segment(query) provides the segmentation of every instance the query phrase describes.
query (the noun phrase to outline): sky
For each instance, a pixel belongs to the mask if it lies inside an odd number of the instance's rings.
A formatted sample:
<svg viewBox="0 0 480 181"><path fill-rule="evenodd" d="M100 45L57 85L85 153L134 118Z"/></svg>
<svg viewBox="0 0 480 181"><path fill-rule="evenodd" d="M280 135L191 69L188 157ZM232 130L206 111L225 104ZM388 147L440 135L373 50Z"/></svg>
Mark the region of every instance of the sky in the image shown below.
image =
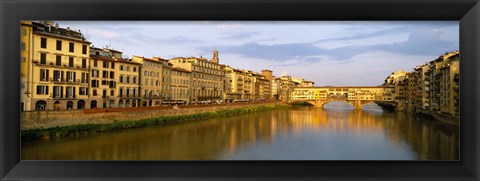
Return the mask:
<svg viewBox="0 0 480 181"><path fill-rule="evenodd" d="M459 50L459 21L55 21L62 27L69 27L81 31L94 46L102 48L106 46L123 52L125 56L161 57L168 59L175 57L188 57L193 56L211 59L213 50L218 50L220 63L239 69L244 69L259 72L263 69L272 70L274 76L288 75L314 81L316 86L374 86L382 84L385 78L393 72L399 70L411 71L415 66L424 64L447 52Z"/></svg>

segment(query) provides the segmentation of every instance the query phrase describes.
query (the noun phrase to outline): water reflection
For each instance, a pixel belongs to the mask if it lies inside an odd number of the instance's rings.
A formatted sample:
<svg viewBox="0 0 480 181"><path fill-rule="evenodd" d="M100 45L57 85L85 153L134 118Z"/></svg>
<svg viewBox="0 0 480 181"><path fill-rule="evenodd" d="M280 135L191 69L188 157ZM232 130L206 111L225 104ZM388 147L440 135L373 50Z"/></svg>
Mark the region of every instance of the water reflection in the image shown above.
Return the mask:
<svg viewBox="0 0 480 181"><path fill-rule="evenodd" d="M85 137L22 143L22 159L27 160L51 160L203 160L221 159L234 160L387 160L458 160L458 128L433 122L429 122L417 119L409 114L383 111L377 108L364 108L364 110L342 109L334 109L324 110L311 107L301 106L286 110L281 110L227 118L222 118L165 127L136 129Z"/></svg>

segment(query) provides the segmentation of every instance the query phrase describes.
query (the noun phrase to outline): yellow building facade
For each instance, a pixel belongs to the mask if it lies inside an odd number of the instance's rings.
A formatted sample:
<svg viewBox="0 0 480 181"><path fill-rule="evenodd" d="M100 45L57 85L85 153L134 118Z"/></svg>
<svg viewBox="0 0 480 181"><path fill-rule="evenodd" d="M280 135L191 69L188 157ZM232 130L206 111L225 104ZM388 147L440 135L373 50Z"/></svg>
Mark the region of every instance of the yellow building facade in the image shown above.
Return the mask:
<svg viewBox="0 0 480 181"><path fill-rule="evenodd" d="M174 68L173 67L171 76L172 82L171 86L172 88L172 103L176 104L177 105L181 105L190 104L191 86L191 71L189 71L185 69L178 68Z"/></svg>
<svg viewBox="0 0 480 181"><path fill-rule="evenodd" d="M22 32L22 41L25 40L25 48L22 47L22 60L24 56L26 65L22 63L21 74L26 75L24 81L26 84L24 90L25 97L23 102L24 110L66 109L85 109L88 96L88 81L89 53L90 42L86 41L80 31L71 30L70 28L62 28L52 22L46 21L40 22L22 22L22 31L25 29L25 34Z"/></svg>
<svg viewBox="0 0 480 181"><path fill-rule="evenodd" d="M162 101L163 69L164 60L147 58L138 56L132 56L132 60L136 62L140 62L141 64L139 74L140 81L139 84L139 89L142 100L140 105L143 107L160 106Z"/></svg>
<svg viewBox="0 0 480 181"><path fill-rule="evenodd" d="M218 63L218 56L216 61L210 61L205 58L201 57L191 57L187 58L181 57L171 58L171 62L174 68L179 68L191 71L192 82L191 87L192 92L191 96L192 98L191 103L198 104L217 102L223 101L224 90L223 89L224 78L225 74ZM214 56L215 58L215 51Z"/></svg>
<svg viewBox="0 0 480 181"><path fill-rule="evenodd" d="M120 102L119 94L119 90L117 86L119 79L118 69L120 70L122 63L119 64L118 62L127 62L128 60L122 57L122 52L112 49L91 47L90 58L90 75L89 90L90 90L89 97L90 95L88 108L108 108L125 107L129 107L133 104L128 104L124 102Z"/></svg>
<svg viewBox="0 0 480 181"><path fill-rule="evenodd" d="M118 104L118 107L139 107L141 103L141 97L139 89L139 84L140 78L139 78L141 62L135 61L132 59L119 59L116 63L115 70L118 74L117 83L117 92L118 102L114 102L114 104Z"/></svg>

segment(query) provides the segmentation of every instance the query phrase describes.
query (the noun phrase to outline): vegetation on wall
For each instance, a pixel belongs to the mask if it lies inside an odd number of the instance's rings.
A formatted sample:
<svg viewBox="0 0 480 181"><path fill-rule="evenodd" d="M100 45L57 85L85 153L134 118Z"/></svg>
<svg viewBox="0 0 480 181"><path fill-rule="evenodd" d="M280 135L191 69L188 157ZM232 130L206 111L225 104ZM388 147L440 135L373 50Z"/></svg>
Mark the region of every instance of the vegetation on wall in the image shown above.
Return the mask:
<svg viewBox="0 0 480 181"><path fill-rule="evenodd" d="M59 138L72 136L91 135L103 132L120 130L125 129L146 127L153 126L159 126L176 124L186 122L202 120L221 117L226 117L265 111L283 109L289 107L284 105L276 105L274 106L259 106L224 110L194 114L174 116L165 116L134 121L117 121L112 123L98 124L81 124L69 126L48 128L44 129L34 129L21 131L22 140L28 140L44 138Z"/></svg>

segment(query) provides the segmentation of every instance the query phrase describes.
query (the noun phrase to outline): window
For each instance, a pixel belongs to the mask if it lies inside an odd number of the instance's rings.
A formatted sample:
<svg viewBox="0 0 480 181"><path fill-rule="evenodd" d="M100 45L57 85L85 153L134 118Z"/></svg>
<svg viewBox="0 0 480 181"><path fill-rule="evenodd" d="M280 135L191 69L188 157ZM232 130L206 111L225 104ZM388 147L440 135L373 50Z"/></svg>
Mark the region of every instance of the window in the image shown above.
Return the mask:
<svg viewBox="0 0 480 181"><path fill-rule="evenodd" d="M47 39L45 38L41 38L41 48L46 48L47 46Z"/></svg>
<svg viewBox="0 0 480 181"><path fill-rule="evenodd" d="M126 66L126 71L129 71L130 67L128 66Z"/></svg>
<svg viewBox="0 0 480 181"><path fill-rule="evenodd" d="M87 64L86 66L87 62L86 59L82 59L82 68L87 68Z"/></svg>
<svg viewBox="0 0 480 181"><path fill-rule="evenodd" d="M56 98L61 98L63 95L63 87L61 86L53 86L53 97Z"/></svg>
<svg viewBox="0 0 480 181"><path fill-rule="evenodd" d="M103 61L103 68L108 68L108 62L107 61Z"/></svg>
<svg viewBox="0 0 480 181"><path fill-rule="evenodd" d="M137 77L133 77L133 83L136 83L137 81Z"/></svg>
<svg viewBox="0 0 480 181"><path fill-rule="evenodd" d="M56 55L56 64L54 65L61 66L61 55Z"/></svg>
<svg viewBox="0 0 480 181"><path fill-rule="evenodd" d="M46 54L45 53L41 53L40 56L40 64L46 64Z"/></svg>
<svg viewBox="0 0 480 181"><path fill-rule="evenodd" d="M148 76L148 71L145 71L144 74L146 76Z"/></svg>
<svg viewBox="0 0 480 181"><path fill-rule="evenodd" d="M72 98L75 97L74 92L75 94L75 90L74 87L67 86L66 89L66 94L68 98Z"/></svg>
<svg viewBox="0 0 480 181"><path fill-rule="evenodd" d="M122 70L123 72L124 68L123 65L120 65L120 70Z"/></svg>
<svg viewBox="0 0 480 181"><path fill-rule="evenodd" d="M122 83L123 83L123 75L120 75L119 82Z"/></svg>
<svg viewBox="0 0 480 181"><path fill-rule="evenodd" d="M26 62L26 57L22 56L22 62Z"/></svg>
<svg viewBox="0 0 480 181"><path fill-rule="evenodd" d="M114 71L110 71L110 78L113 79L114 79Z"/></svg>
<svg viewBox="0 0 480 181"><path fill-rule="evenodd" d="M97 80L92 80L92 87L99 87L99 81Z"/></svg>
<svg viewBox="0 0 480 181"><path fill-rule="evenodd" d="M57 70L54 70L53 74L54 72L54 81L61 81L61 72Z"/></svg>
<svg viewBox="0 0 480 181"><path fill-rule="evenodd" d="M73 57L69 57L69 67L74 67L74 58Z"/></svg>
<svg viewBox="0 0 480 181"><path fill-rule="evenodd" d="M115 65L113 61L111 64L111 68L114 69L115 67Z"/></svg>
<svg viewBox="0 0 480 181"><path fill-rule="evenodd" d="M94 60L94 67L97 67L98 64L96 63L98 63L97 60Z"/></svg>
<svg viewBox="0 0 480 181"><path fill-rule="evenodd" d="M108 71L102 71L102 78L108 78Z"/></svg>
<svg viewBox="0 0 480 181"><path fill-rule="evenodd" d="M116 86L115 81L110 81L109 84L109 88L116 88Z"/></svg>
<svg viewBox="0 0 480 181"><path fill-rule="evenodd" d="M126 83L130 83L130 76L127 76L126 79Z"/></svg>
<svg viewBox="0 0 480 181"><path fill-rule="evenodd" d="M22 35L25 36L26 36L26 29L24 28L22 28Z"/></svg>
<svg viewBox="0 0 480 181"><path fill-rule="evenodd" d="M97 90L95 89L94 88L92 92L93 96L97 96Z"/></svg>
<svg viewBox="0 0 480 181"><path fill-rule="evenodd" d="M24 50L22 51L26 50L26 46L25 42L21 42L21 50Z"/></svg>
<svg viewBox="0 0 480 181"><path fill-rule="evenodd" d="M80 87L79 90L79 95L87 95L88 89L89 88L84 87Z"/></svg>
<svg viewBox="0 0 480 181"><path fill-rule="evenodd" d="M136 72L136 67L133 67L133 72Z"/></svg>
<svg viewBox="0 0 480 181"><path fill-rule="evenodd" d="M48 81L49 74L48 76L49 73L49 70L45 69L40 69L40 81Z"/></svg>
<svg viewBox="0 0 480 181"><path fill-rule="evenodd" d="M114 90L111 90L110 92L110 96L114 96Z"/></svg>
<svg viewBox="0 0 480 181"><path fill-rule="evenodd" d="M99 76L99 71L97 70L92 70L92 77L94 78L98 78Z"/></svg>
<svg viewBox="0 0 480 181"><path fill-rule="evenodd" d="M82 54L87 54L87 46L86 45L82 45Z"/></svg>
<svg viewBox="0 0 480 181"><path fill-rule="evenodd" d="M69 52L74 52L74 43L70 42L69 45Z"/></svg>
<svg viewBox="0 0 480 181"><path fill-rule="evenodd" d="M56 42L56 50L61 51L62 49L62 41L58 40Z"/></svg>
<svg viewBox="0 0 480 181"><path fill-rule="evenodd" d="M82 73L81 76L81 83L87 83L88 75L88 73Z"/></svg>
<svg viewBox="0 0 480 181"><path fill-rule="evenodd" d="M67 81L72 82L76 79L75 78L76 73L74 72L69 71L65 72L67 73L66 77L67 75Z"/></svg>
<svg viewBox="0 0 480 181"><path fill-rule="evenodd" d="M48 95L48 86L39 86L41 85L37 86L37 90L36 91L37 95Z"/></svg>

